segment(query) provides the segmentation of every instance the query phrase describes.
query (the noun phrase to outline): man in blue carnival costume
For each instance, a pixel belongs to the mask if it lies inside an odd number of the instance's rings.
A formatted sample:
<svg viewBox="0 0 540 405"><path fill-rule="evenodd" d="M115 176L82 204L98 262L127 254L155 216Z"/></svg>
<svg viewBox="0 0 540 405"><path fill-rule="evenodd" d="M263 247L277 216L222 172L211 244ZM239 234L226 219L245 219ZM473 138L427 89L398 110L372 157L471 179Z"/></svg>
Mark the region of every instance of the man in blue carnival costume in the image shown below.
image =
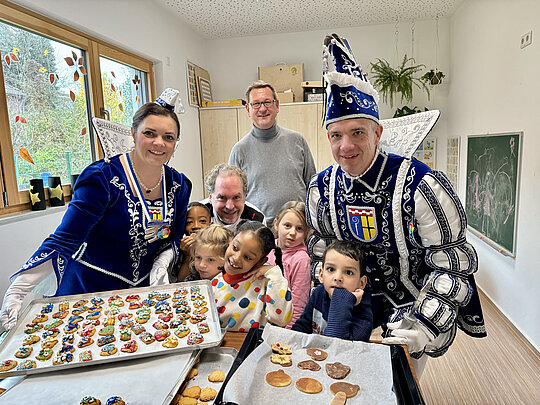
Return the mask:
<svg viewBox="0 0 540 405"><path fill-rule="evenodd" d="M379 143L383 129L379 122L378 95L358 65L346 40L334 34L325 38L323 49L323 73L326 84L327 109L325 123L334 158L338 162L312 178L308 189L306 202L308 223L315 231L307 243L313 262L312 273L317 274L324 248L335 239L356 241L362 245L366 255L368 284L373 294L374 327L382 325L386 343L406 344L414 359L418 377L422 372L427 356L435 357L444 354L453 341L458 327L473 337L485 337L486 333L480 304L473 274L477 269L477 256L475 250L466 240L466 222L465 213L457 195L443 173L432 170L421 162L381 151Z"/></svg>
<svg viewBox="0 0 540 405"><path fill-rule="evenodd" d="M191 190L191 182L182 174L167 165L177 145L180 133L180 125L173 107L178 104L178 90L166 89L155 103L147 103L138 109L133 118L132 132L135 146L131 152L96 161L88 166L78 178L74 188L74 194L60 225L11 279L12 283L5 295L0 320L6 331L15 325L24 296L38 285L34 291L44 294L58 296L146 286L167 282L167 269L177 256L185 225L187 206Z"/></svg>

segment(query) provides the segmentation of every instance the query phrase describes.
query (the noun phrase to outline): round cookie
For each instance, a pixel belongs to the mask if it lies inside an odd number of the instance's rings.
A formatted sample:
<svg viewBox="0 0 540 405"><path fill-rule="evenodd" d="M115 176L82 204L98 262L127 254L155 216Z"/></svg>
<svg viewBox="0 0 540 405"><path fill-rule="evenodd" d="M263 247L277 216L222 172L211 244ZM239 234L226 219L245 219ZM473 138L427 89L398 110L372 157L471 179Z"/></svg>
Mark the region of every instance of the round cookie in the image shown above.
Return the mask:
<svg viewBox="0 0 540 405"><path fill-rule="evenodd" d="M314 361L312 360L304 360L306 361L302 361L297 364L297 367L301 369L315 371L319 371L321 368L321 366Z"/></svg>
<svg viewBox="0 0 540 405"><path fill-rule="evenodd" d="M327 357L327 352L324 351L319 349L313 348L311 348L306 350L307 354L314 360L319 361L325 360Z"/></svg>
<svg viewBox="0 0 540 405"><path fill-rule="evenodd" d="M337 382L330 385L330 391L335 395L340 392L346 393L345 394L348 399L349 398L354 397L360 389L361 388L357 385L352 384L345 382Z"/></svg>
<svg viewBox="0 0 540 405"><path fill-rule="evenodd" d="M314 394L318 393L322 391L322 385L318 380L311 378L301 378L297 380L295 384L296 388L303 392L310 394Z"/></svg>
<svg viewBox="0 0 540 405"><path fill-rule="evenodd" d="M201 391L199 398L200 401L208 401L212 400L216 397L217 393L218 392L214 389L209 387L205 388Z"/></svg>
<svg viewBox="0 0 540 405"><path fill-rule="evenodd" d="M270 372L268 372L265 377L266 382L270 385L276 387L283 387L287 386L291 384L291 380L290 376L286 374L283 370L279 369L281 370Z"/></svg>
<svg viewBox="0 0 540 405"><path fill-rule="evenodd" d="M215 371L214 371L208 376L208 380L211 382L223 382L225 378L224 372L217 370Z"/></svg>
<svg viewBox="0 0 540 405"><path fill-rule="evenodd" d="M125 405L125 401L120 397L118 396L114 396L107 399L106 405Z"/></svg>
<svg viewBox="0 0 540 405"><path fill-rule="evenodd" d="M327 363L325 366L327 375L334 379L342 379L346 377L349 373L350 371L351 370L349 366L344 365L338 362L334 362L336 363Z"/></svg>
<svg viewBox="0 0 540 405"><path fill-rule="evenodd" d="M288 367L292 365L292 360L290 356L288 355L276 354L274 354L270 356L270 361L275 364L278 364L284 367Z"/></svg>

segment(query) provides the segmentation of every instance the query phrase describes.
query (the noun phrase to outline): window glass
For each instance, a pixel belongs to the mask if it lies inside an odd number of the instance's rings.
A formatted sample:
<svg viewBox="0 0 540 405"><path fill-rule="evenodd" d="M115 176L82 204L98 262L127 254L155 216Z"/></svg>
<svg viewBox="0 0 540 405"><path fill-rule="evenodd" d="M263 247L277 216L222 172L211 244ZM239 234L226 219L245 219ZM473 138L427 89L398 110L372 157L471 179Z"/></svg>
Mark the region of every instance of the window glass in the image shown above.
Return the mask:
<svg viewBox="0 0 540 405"><path fill-rule="evenodd" d="M105 117L114 122L126 125L131 126L133 115L137 109L145 103L149 101L148 92L147 73L127 65L111 60L100 55L100 66L105 110L106 109L110 117Z"/></svg>
<svg viewBox="0 0 540 405"><path fill-rule="evenodd" d="M70 184L70 174L79 174L93 159L88 130L89 104L87 94L87 71L84 51L46 37L0 21L0 46L10 128L18 187L19 191L29 189L29 180L33 178L43 178L46 185L48 176L60 176L62 184Z"/></svg>

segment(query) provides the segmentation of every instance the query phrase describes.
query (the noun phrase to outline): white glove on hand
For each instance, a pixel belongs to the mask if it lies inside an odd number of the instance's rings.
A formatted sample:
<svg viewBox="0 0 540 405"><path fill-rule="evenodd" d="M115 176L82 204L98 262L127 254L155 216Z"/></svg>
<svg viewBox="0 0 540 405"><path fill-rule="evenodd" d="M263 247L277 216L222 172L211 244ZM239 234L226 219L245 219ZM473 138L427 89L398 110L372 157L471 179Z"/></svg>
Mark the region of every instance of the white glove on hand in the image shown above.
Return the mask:
<svg viewBox="0 0 540 405"><path fill-rule="evenodd" d="M397 322L387 324L388 329L391 331L391 336L383 339L381 343L394 344L402 344L407 345L408 350L411 355L415 353L422 354L426 348L433 340L435 338L427 328L414 318L407 317L402 320Z"/></svg>
<svg viewBox="0 0 540 405"><path fill-rule="evenodd" d="M169 284L168 269L174 258L174 253L172 248L169 248L161 253L155 260L152 267L150 274L150 286Z"/></svg>
<svg viewBox="0 0 540 405"><path fill-rule="evenodd" d="M8 331L15 325L21 308L24 297L31 291L53 271L52 264L50 260L35 267L20 273L9 287L4 297L0 318L0 321L5 330Z"/></svg>

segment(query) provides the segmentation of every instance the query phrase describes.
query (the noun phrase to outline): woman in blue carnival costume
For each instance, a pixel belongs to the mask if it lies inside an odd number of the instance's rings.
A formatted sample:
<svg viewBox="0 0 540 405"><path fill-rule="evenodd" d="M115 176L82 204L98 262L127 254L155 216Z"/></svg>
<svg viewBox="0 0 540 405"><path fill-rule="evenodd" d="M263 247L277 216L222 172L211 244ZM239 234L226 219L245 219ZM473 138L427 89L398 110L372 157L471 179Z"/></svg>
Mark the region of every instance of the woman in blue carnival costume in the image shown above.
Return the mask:
<svg viewBox="0 0 540 405"><path fill-rule="evenodd" d="M130 153L117 155L111 158L97 161L87 167L78 178L71 201L59 227L42 244L20 270L11 277L12 282L4 298L0 320L6 331L15 325L24 295L39 285L35 292L57 296L146 286L167 282L167 267L175 260L184 230L187 208L191 190L191 183L187 177L166 165L173 153L179 139L180 125L174 107L178 91L167 88L157 101L143 105L134 115L131 129L135 145Z"/></svg>

